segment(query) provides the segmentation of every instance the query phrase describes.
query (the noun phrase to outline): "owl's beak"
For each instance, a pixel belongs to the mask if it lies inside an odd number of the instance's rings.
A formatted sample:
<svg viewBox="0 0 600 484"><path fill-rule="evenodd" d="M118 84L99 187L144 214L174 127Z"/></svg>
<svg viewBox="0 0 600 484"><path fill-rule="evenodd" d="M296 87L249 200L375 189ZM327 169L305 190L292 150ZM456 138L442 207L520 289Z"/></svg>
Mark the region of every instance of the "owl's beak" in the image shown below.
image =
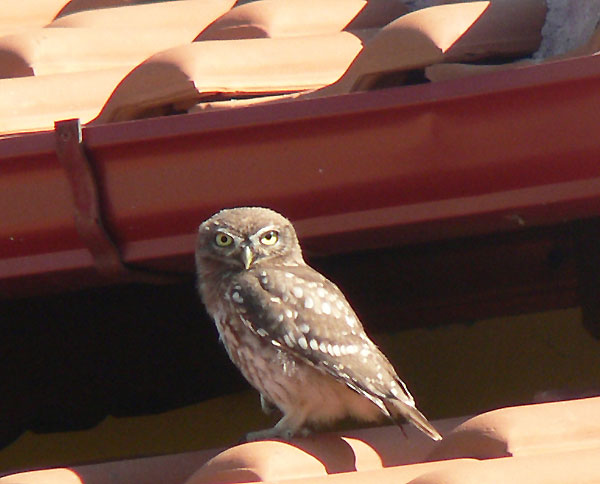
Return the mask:
<svg viewBox="0 0 600 484"><path fill-rule="evenodd" d="M242 261L244 265L246 270L248 270L251 266L254 260L254 255L250 247L248 246L244 246L241 255Z"/></svg>

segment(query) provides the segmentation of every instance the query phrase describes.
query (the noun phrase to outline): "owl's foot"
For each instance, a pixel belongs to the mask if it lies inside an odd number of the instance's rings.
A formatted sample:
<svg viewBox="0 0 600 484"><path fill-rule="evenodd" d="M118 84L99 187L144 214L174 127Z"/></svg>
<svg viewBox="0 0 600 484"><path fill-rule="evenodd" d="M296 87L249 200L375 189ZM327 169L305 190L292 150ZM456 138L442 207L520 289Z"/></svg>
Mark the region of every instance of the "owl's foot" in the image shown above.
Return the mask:
<svg viewBox="0 0 600 484"><path fill-rule="evenodd" d="M275 427L253 432L246 434L243 440L245 442L251 442L263 440L278 440L289 441L295 437L307 437L312 433L310 429L304 427L293 432L287 429L282 431Z"/></svg>
<svg viewBox="0 0 600 484"><path fill-rule="evenodd" d="M248 433L245 438L247 442L260 440L277 439L287 441L296 436L306 437L311 433L309 429L303 426L305 419L305 411L294 414L287 414L272 428Z"/></svg>

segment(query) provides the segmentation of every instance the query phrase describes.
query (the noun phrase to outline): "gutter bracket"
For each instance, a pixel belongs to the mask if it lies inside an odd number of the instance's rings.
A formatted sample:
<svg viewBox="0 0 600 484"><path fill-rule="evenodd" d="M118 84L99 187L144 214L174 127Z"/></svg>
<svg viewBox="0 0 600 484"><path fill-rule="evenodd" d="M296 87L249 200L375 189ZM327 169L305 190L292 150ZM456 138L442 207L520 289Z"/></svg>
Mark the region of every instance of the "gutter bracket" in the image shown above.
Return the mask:
<svg viewBox="0 0 600 484"><path fill-rule="evenodd" d="M107 230L102 211L98 182L91 162L87 155L83 141L81 124L79 119L70 119L55 122L55 147L57 156L66 174L72 191L75 225L81 239L93 258L95 266L100 275L112 279L125 280L131 282L166 283L181 280L181 275L177 274L153 272L149 270L130 267L124 263L119 249Z"/></svg>

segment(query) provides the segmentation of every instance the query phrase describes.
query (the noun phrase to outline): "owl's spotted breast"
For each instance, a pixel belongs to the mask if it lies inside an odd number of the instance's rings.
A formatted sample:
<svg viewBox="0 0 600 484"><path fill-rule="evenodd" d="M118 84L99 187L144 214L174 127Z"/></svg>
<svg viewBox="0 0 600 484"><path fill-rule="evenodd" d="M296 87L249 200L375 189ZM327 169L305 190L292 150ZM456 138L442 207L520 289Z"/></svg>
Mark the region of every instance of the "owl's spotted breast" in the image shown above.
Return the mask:
<svg viewBox="0 0 600 484"><path fill-rule="evenodd" d="M414 400L401 380L397 379L393 367L367 336L358 318L339 288L315 270L306 265L301 268L273 267L268 270L257 270L243 272L233 278L230 293L225 296L231 303L245 325L253 334L313 365L319 370L345 383L356 391L385 398L392 397L398 398L409 404L413 404Z"/></svg>

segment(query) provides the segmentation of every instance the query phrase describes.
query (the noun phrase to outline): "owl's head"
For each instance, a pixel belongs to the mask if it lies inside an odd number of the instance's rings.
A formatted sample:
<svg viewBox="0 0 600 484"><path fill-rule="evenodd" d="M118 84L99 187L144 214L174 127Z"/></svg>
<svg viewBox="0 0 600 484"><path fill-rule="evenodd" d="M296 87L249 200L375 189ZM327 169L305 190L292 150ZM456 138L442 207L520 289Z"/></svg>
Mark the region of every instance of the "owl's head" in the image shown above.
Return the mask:
<svg viewBox="0 0 600 484"><path fill-rule="evenodd" d="M273 210L256 207L242 207L222 210L203 222L199 228L196 251L196 262L199 272L203 272L218 264L222 270L225 264L229 270L248 270L254 267L258 267L267 262L271 264L286 263L299 264L303 262L301 251L294 228L289 220Z"/></svg>

